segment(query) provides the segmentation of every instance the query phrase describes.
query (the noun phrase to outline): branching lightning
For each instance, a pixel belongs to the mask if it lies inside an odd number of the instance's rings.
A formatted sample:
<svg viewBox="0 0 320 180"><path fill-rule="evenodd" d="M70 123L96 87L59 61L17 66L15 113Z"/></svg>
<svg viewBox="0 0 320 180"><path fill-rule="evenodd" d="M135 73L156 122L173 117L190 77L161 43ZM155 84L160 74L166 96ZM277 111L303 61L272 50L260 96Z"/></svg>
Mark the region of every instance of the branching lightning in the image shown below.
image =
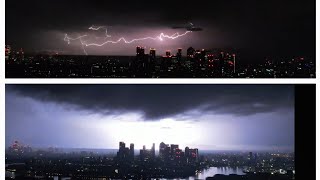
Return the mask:
<svg viewBox="0 0 320 180"><path fill-rule="evenodd" d="M69 44L73 41L79 40L82 46L82 48L85 54L87 55L87 53L85 47L94 46L96 46L100 47L110 43L112 44L116 44L122 42L128 44L139 41L150 40L158 40L162 41L166 38L169 39L175 39L186 35L187 34L193 32L191 31L185 31L185 32L181 34L177 32L171 35L166 35L168 34L161 33L157 36L153 37L145 37L128 40L123 37L122 37L117 40L108 40L101 43L88 43L83 39L86 37L88 37L88 35L83 35L73 38L72 38L66 34L65 33L64 41L68 43ZM97 31L101 29L105 29L105 35L104 39L112 37L110 36L112 35L108 35L107 27L103 26L92 26L87 29Z"/></svg>

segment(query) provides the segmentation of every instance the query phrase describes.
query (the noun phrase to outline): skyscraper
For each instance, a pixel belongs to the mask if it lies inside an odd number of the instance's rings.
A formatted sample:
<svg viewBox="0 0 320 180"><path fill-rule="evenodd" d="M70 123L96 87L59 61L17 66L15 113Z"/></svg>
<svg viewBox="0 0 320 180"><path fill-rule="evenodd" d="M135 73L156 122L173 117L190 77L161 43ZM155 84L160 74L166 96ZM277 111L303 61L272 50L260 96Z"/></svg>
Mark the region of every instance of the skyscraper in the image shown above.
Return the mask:
<svg viewBox="0 0 320 180"><path fill-rule="evenodd" d="M186 147L185 150L185 156L188 157L189 155L189 147Z"/></svg>
<svg viewBox="0 0 320 180"><path fill-rule="evenodd" d="M136 48L136 55L139 56L143 56L145 54L145 50L144 47L138 46Z"/></svg>
<svg viewBox="0 0 320 180"><path fill-rule="evenodd" d="M177 148L178 149L179 149L179 145L171 144L171 155L174 155Z"/></svg>
<svg viewBox="0 0 320 180"><path fill-rule="evenodd" d="M148 69L148 55L145 54L145 48L140 46L137 46L136 49L136 56L135 60L132 64L131 67L131 69L133 72L134 77L145 77L147 73Z"/></svg>
<svg viewBox="0 0 320 180"><path fill-rule="evenodd" d="M134 145L132 142L130 145L130 156L133 161L134 158Z"/></svg>
<svg viewBox="0 0 320 180"><path fill-rule="evenodd" d="M119 162L124 162L128 160L129 160L130 155L130 151L129 148L127 148L125 147L125 143L123 142L119 142L119 151L117 153L117 160L121 161Z"/></svg>
<svg viewBox="0 0 320 180"><path fill-rule="evenodd" d="M155 157L155 143L153 143L151 151L153 157Z"/></svg>
<svg viewBox="0 0 320 180"><path fill-rule="evenodd" d="M150 50L149 55L151 59L155 59L156 57L156 49L152 48L150 48Z"/></svg>
<svg viewBox="0 0 320 180"><path fill-rule="evenodd" d="M125 143L123 142L119 142L119 150L123 150L125 147Z"/></svg>

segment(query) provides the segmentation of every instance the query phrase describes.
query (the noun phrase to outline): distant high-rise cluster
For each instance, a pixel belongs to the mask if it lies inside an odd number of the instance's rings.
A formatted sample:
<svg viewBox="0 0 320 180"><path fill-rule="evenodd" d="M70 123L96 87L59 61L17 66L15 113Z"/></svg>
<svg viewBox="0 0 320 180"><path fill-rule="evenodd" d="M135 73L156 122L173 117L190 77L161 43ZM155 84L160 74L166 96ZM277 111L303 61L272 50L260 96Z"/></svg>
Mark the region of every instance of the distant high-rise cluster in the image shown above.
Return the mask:
<svg viewBox="0 0 320 180"><path fill-rule="evenodd" d="M156 53L155 49L151 48L149 55L145 54L144 47L137 46L136 51L136 57L131 66L132 72L134 77L145 77L162 76L166 77L175 76L179 76L186 72L191 72L193 76L215 77L234 77L236 70L235 63L236 65L236 55L234 54L221 52L221 54L211 52L204 49L200 50L196 50L191 47L187 49L187 58L183 58L183 52L182 48L178 48L176 54L172 54L171 50L166 50L164 55L159 59L156 58Z"/></svg>
<svg viewBox="0 0 320 180"><path fill-rule="evenodd" d="M184 152L183 153L182 149L179 149L179 145L173 144L170 145L163 142L161 142L159 148L159 154L160 158L164 159L165 161L172 160L179 162L185 161L188 165L188 163L193 163L198 162L199 155L198 154L198 149L192 149L188 147L186 147Z"/></svg>
<svg viewBox="0 0 320 180"><path fill-rule="evenodd" d="M163 161L168 163L179 164L193 164L198 162L199 160L198 148L193 149L188 147L185 148L185 151L179 148L179 145L175 144L168 145L163 142L161 142L159 146L159 154L158 158L159 158ZM134 144L130 144L130 150L127 146L126 148L124 142L119 142L119 149L117 153L117 157L116 157L119 162L129 162L133 160L134 160ZM139 160L143 162L143 161L147 161L154 160L156 157L155 147L155 143L153 143L151 149L146 149L146 148L145 144L141 150L140 148Z"/></svg>
<svg viewBox="0 0 320 180"><path fill-rule="evenodd" d="M68 148L59 150L52 147L46 148L36 148L32 151L31 147L24 145L16 140L6 151L6 177L20 179L40 179L53 179L54 175L57 179L63 179L63 177L68 177L72 179L158 179L163 178L168 179L193 177L200 174L210 167L216 168L221 167L224 172L226 167L237 167L237 173L245 173L248 175L242 175L238 178L247 179L253 175L263 174L272 177L281 177L281 179L294 179L295 169L294 152L256 152L236 151L232 152L226 151L203 151L200 156L197 148L185 147L184 151L178 144L167 144L162 141L159 145L159 153L157 156L154 142L149 150L145 145L140 149L140 153L135 154L134 144L132 142L127 148L125 142L119 142L119 149L115 157L114 150L102 151L95 149L70 149ZM214 174L210 174L206 176L211 176Z"/></svg>
<svg viewBox="0 0 320 180"><path fill-rule="evenodd" d="M5 60L8 60L10 55L11 55L11 46L9 45L5 45Z"/></svg>
<svg viewBox="0 0 320 180"><path fill-rule="evenodd" d="M150 48L148 53L145 47L137 46L135 56L84 56L60 55L56 53L31 55L26 55L21 47L18 51L12 50L10 46L6 44L6 77L11 78L22 78L26 77L39 78L43 77L50 78L70 78L74 77L85 78L315 78L315 62L311 59L304 57L282 58L268 58L263 62L254 64L244 63L235 50L231 49L196 49L189 47L185 52L181 47L174 51L168 50L158 53L155 48Z"/></svg>
<svg viewBox="0 0 320 180"><path fill-rule="evenodd" d="M152 159L156 158L155 157L155 144L154 142L151 149L146 149L146 147L144 144L143 149L140 149L140 160L142 161Z"/></svg>
<svg viewBox="0 0 320 180"><path fill-rule="evenodd" d="M130 148L126 147L124 142L119 142L119 151L117 153L117 159L120 161L130 161L134 160L134 144L131 143L130 146Z"/></svg>
<svg viewBox="0 0 320 180"><path fill-rule="evenodd" d="M32 148L30 146L21 144L19 141L14 141L14 143L10 146L8 150L9 150L10 153L19 154L28 153L32 152Z"/></svg>
<svg viewBox="0 0 320 180"><path fill-rule="evenodd" d="M5 60L8 61L10 60L11 61L21 64L25 59L25 54L23 49L21 48L18 50L13 50L11 46L9 45L5 45Z"/></svg>

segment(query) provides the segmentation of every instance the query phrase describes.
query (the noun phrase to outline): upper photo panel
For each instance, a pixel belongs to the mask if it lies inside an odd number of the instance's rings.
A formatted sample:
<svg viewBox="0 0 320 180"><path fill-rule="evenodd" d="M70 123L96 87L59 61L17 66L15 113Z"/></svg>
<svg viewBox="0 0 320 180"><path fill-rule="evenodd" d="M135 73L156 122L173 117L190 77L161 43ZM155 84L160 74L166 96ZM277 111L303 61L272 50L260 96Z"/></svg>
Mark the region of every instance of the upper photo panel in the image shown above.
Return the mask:
<svg viewBox="0 0 320 180"><path fill-rule="evenodd" d="M72 0L5 0L5 50L6 78L315 78L315 0L261 0L209 0L187 1L174 0L170 1L149 1L141 0L137 1L87 0L76 1Z"/></svg>

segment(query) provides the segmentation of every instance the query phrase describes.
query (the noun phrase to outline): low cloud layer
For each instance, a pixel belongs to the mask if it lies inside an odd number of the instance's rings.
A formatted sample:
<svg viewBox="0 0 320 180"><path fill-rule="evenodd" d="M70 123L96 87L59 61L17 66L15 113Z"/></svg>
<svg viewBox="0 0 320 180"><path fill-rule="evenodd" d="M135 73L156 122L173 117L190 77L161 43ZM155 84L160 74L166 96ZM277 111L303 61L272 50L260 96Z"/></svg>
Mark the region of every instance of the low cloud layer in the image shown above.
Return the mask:
<svg viewBox="0 0 320 180"><path fill-rule="evenodd" d="M244 116L253 115L259 113L268 113L284 109L288 109L292 110L294 105L294 87L290 85L6 85L6 93L11 93L41 101L54 103L68 107L99 114L115 114L123 112L142 112L145 121L158 120L162 118L170 117L189 112L196 111L199 113L216 114L227 114L237 116Z"/></svg>

